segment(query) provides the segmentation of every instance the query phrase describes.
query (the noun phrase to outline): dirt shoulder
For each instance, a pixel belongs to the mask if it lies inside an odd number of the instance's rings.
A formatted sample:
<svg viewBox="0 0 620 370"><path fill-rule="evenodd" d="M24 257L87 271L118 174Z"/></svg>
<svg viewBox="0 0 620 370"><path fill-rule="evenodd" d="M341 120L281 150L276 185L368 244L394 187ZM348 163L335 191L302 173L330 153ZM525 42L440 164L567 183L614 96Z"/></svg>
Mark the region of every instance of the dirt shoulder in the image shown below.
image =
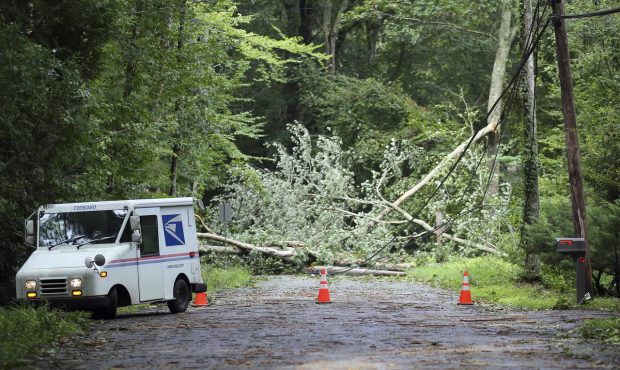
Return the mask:
<svg viewBox="0 0 620 370"><path fill-rule="evenodd" d="M214 298L216 303L206 308L193 308L184 314L170 315L165 307L129 315L107 322L95 323L91 332L64 344L59 352L47 355L33 367L97 369L121 368L291 368L310 369L457 368L618 368L620 361L620 346L588 342L578 338L574 331L582 321L594 318L609 317L607 312L578 310L560 311L516 311L480 306L457 306L457 294L409 282L381 279L366 280L337 277L329 281L332 304L318 305L314 301L318 291L318 277L277 276L263 279L254 287L227 291Z"/></svg>

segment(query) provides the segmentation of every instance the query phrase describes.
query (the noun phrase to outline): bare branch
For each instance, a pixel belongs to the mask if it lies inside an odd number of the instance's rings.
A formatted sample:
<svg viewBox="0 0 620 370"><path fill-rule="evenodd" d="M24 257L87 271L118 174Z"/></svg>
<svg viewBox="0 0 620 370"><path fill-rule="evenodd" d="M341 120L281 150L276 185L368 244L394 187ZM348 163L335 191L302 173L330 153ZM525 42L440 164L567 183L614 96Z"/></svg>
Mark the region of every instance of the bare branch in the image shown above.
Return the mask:
<svg viewBox="0 0 620 370"><path fill-rule="evenodd" d="M296 249L288 249L282 250L274 248L268 247L261 247L231 239L216 234L210 233L197 233L198 238L213 240L218 241L224 243L230 244L240 249L244 250L248 252L255 251L272 256L285 259L291 259L297 255Z"/></svg>
<svg viewBox="0 0 620 370"><path fill-rule="evenodd" d="M202 217L196 214L195 213L195 218L199 220L199 221L207 232L212 233L214 232L207 226Z"/></svg>
<svg viewBox="0 0 620 370"><path fill-rule="evenodd" d="M360 268L354 268L339 266L332 266L328 267L325 267L329 274L357 275L363 275L386 276L407 276L406 272L400 271L378 270L374 269ZM315 274L321 273L322 266L317 266L308 269L310 273Z"/></svg>

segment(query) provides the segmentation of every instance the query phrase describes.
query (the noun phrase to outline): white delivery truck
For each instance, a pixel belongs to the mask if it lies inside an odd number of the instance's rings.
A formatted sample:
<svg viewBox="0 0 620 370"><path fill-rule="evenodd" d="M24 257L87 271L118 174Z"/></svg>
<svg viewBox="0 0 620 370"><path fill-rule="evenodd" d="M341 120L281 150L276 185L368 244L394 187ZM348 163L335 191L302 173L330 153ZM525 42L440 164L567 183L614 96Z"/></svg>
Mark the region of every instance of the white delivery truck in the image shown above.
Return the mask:
<svg viewBox="0 0 620 370"><path fill-rule="evenodd" d="M48 302L52 306L90 310L95 318L115 318L117 307L141 303L166 302L172 313L184 312L191 300L191 292L201 293L207 291L201 275L194 211L194 198L173 198L62 204L42 206L36 214L37 220L26 220L26 244L37 247L16 275L16 289L17 301L36 303Z"/></svg>

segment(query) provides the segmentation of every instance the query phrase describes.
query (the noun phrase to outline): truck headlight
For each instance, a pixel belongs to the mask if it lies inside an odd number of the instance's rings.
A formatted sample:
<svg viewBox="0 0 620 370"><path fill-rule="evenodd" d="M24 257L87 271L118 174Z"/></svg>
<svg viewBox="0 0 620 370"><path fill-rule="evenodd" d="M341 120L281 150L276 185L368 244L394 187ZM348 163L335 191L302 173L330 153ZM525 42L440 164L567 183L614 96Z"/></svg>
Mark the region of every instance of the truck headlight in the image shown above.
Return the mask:
<svg viewBox="0 0 620 370"><path fill-rule="evenodd" d="M71 288L76 289L78 289L82 287L82 279L80 278L73 278L70 280L70 284Z"/></svg>
<svg viewBox="0 0 620 370"><path fill-rule="evenodd" d="M36 280L26 280L25 283L25 288L28 290L36 290L37 286L37 284Z"/></svg>

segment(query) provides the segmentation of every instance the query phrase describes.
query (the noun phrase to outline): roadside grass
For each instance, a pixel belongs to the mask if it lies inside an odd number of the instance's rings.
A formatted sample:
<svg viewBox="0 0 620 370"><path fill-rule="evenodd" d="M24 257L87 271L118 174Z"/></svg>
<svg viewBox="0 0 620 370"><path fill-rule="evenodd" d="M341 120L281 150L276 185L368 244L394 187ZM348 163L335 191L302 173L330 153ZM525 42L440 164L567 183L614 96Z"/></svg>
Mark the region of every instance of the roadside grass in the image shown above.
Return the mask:
<svg viewBox="0 0 620 370"><path fill-rule="evenodd" d="M252 283L252 276L250 271L248 268L241 266L237 266L226 268L209 265L203 265L201 270L203 279L207 286L207 295L211 301L213 298L213 294L225 289L230 289L248 286Z"/></svg>
<svg viewBox="0 0 620 370"><path fill-rule="evenodd" d="M605 343L620 344L620 318L614 318L610 319L595 319L586 321L579 329L583 337L591 339L598 339Z"/></svg>
<svg viewBox="0 0 620 370"><path fill-rule="evenodd" d="M29 307L18 307L16 308L0 308L0 368L12 368L23 365L25 361L35 356L51 346L59 340L84 331L90 327L91 321L88 313L80 312L67 312L52 310L46 307L35 308Z"/></svg>
<svg viewBox="0 0 620 370"><path fill-rule="evenodd" d="M574 290L569 287L571 283L558 278L557 274L548 269L543 269L543 284L530 284L519 281L523 273L521 267L496 257L479 257L475 258L454 258L444 263L429 263L408 271L408 276L417 281L459 292L463 277L463 271L467 269L469 273L471 291L473 299L488 303L493 303L521 309L535 310L552 309L584 308L616 311L620 312L620 300L613 298L597 298L582 305L576 305L575 300Z"/></svg>

